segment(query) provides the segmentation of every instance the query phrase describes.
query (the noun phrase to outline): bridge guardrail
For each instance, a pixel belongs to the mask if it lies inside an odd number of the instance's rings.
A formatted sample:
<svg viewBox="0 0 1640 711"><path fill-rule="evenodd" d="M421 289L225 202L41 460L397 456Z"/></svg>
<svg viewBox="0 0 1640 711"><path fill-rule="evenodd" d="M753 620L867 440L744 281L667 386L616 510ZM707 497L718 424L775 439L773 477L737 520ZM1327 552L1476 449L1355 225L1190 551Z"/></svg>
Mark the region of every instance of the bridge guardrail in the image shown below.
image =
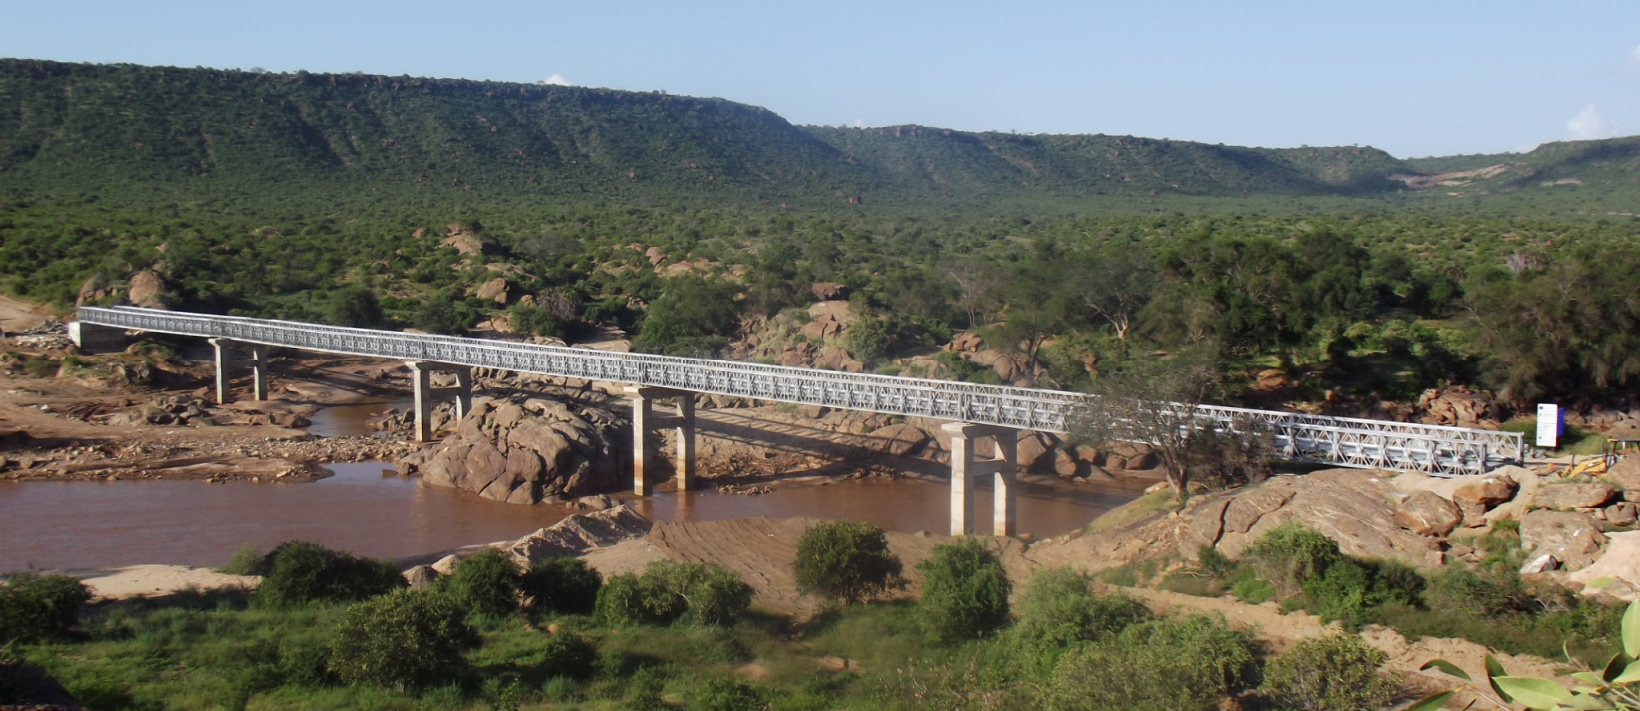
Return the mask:
<svg viewBox="0 0 1640 711"><path fill-rule="evenodd" d="M942 419L1063 433L1075 408L1091 396L1082 393L803 368L734 361L699 359L353 328L264 319L184 313L132 307L80 307L79 319L86 324L247 342L341 354L436 362L671 388L747 398ZM1193 414L1225 432L1253 426L1274 436L1284 458L1345 466L1419 471L1439 475L1479 473L1501 464L1520 461L1525 447L1521 434L1463 428L1202 405Z"/></svg>

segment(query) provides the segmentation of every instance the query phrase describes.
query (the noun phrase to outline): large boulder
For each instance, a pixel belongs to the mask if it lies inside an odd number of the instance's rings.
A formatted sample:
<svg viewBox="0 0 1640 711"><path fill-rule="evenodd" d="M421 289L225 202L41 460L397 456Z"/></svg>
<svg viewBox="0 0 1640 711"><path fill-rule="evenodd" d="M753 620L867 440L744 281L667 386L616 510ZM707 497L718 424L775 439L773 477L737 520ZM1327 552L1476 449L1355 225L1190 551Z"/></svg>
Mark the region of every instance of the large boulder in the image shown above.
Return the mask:
<svg viewBox="0 0 1640 711"><path fill-rule="evenodd" d="M1633 493L1626 496L1630 501L1640 500L1640 454L1630 454L1623 456L1603 477L1616 488Z"/></svg>
<svg viewBox="0 0 1640 711"><path fill-rule="evenodd" d="M429 484L465 489L494 500L530 505L549 498L582 496L617 486L630 449L621 442L627 431L626 423L604 410L541 398L530 398L518 402L479 400L458 424L455 436L398 460L399 472L422 477Z"/></svg>
<svg viewBox="0 0 1640 711"><path fill-rule="evenodd" d="M1410 495L1395 511L1394 520L1403 528L1423 536L1446 536L1462 521L1462 514L1457 505L1430 491L1417 491Z"/></svg>
<svg viewBox="0 0 1640 711"><path fill-rule="evenodd" d="M129 288L127 292L127 299L133 304L141 307L161 309L165 308L163 297L165 293L165 283L157 273L149 269L143 269L129 276Z"/></svg>
<svg viewBox="0 0 1640 711"><path fill-rule="evenodd" d="M1558 483L1540 487L1534 495L1533 500L1534 505L1540 508L1561 510L1570 509L1603 507L1615 498L1617 492L1610 485L1602 483Z"/></svg>
<svg viewBox="0 0 1640 711"><path fill-rule="evenodd" d="M925 432L911 424L895 424L875 430L866 435L872 440L874 446L878 451L895 456L902 456L911 454L922 448L929 438Z"/></svg>
<svg viewBox="0 0 1640 711"><path fill-rule="evenodd" d="M1387 502L1391 487L1378 472L1349 469L1332 469L1299 476L1278 476L1258 485L1220 495L1225 503L1215 511L1211 501L1194 510L1185 523L1195 540L1216 545L1220 551L1235 559L1246 547L1270 529L1295 521L1338 542L1347 555L1370 558L1396 558L1415 565L1429 565L1429 551L1425 538L1401 528L1394 519L1395 509ZM1194 547L1180 552L1194 556Z"/></svg>
<svg viewBox="0 0 1640 711"><path fill-rule="evenodd" d="M1021 431L1018 436L1018 442L1016 452L1017 465L1023 469L1033 469L1052 462L1048 457L1049 453L1053 451L1054 443L1044 434L1029 431Z"/></svg>
<svg viewBox="0 0 1640 711"><path fill-rule="evenodd" d="M1626 590L1619 596L1633 599L1635 590L1640 590L1640 531L1610 533L1610 541L1604 553L1593 563L1569 576L1570 581L1587 585L1601 579L1617 581ZM1596 588L1584 590L1585 594L1610 591L1618 585L1602 585Z"/></svg>
<svg viewBox="0 0 1640 711"><path fill-rule="evenodd" d="M1597 558L1601 547L1608 539L1600 532L1598 522L1591 516L1582 513L1537 510L1527 513L1520 522L1521 549L1534 556L1549 554L1561 561L1565 570L1576 570L1586 566Z"/></svg>
<svg viewBox="0 0 1640 711"><path fill-rule="evenodd" d="M1465 508L1477 506L1488 509L1508 501L1514 496L1518 486L1512 479L1498 475L1487 475L1465 482L1453 491L1452 499L1454 503Z"/></svg>

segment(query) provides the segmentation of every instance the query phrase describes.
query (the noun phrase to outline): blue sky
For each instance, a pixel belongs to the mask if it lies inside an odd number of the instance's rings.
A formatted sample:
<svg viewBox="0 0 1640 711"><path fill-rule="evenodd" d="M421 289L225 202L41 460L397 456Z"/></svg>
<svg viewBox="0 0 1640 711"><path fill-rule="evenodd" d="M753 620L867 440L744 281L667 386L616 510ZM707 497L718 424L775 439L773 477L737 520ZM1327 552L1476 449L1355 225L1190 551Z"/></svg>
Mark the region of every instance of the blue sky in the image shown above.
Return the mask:
<svg viewBox="0 0 1640 711"><path fill-rule="evenodd" d="M1526 2L1517 0L1416 2L851 2L347 2L101 2L0 0L0 56L80 61L539 81L717 97L768 107L795 123L874 126L910 123L970 130L1126 134L1252 146L1373 145L1401 157L1526 150L1541 142L1640 133L1640 2Z"/></svg>

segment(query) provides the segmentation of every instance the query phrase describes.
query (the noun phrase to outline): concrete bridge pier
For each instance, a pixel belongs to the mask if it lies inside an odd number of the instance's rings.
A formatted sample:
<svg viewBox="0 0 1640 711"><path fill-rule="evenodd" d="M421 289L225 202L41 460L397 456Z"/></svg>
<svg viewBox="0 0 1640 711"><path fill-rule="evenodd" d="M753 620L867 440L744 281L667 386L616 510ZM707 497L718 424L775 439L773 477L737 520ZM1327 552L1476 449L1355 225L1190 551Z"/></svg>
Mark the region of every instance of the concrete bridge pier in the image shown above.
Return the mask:
<svg viewBox="0 0 1640 711"><path fill-rule="evenodd" d="M692 486L695 474L695 392L657 387L629 387L624 391L630 396L633 416L634 450L634 493L648 497L653 491L654 482L648 475L648 463L656 458L654 443L649 436L649 432L675 427L678 491L686 491ZM667 398L674 402L676 415L656 414L653 401Z"/></svg>
<svg viewBox="0 0 1640 711"><path fill-rule="evenodd" d="M433 437L431 420L432 398L431 373L436 372L450 372L455 374L457 382L455 387L454 416L459 422L471 408L473 384L471 367L428 361L405 361L412 372L416 437L418 442L431 441Z"/></svg>
<svg viewBox="0 0 1640 711"><path fill-rule="evenodd" d="M958 422L945 424L941 429L950 436L951 488L951 535L966 535L974 533L974 482L980 477L990 474L995 476L993 530L995 536L1011 536L1016 534L1017 518L1017 431L1007 428ZM975 444L986 438L993 440L995 453L991 459L981 460L975 458Z"/></svg>
<svg viewBox="0 0 1640 711"><path fill-rule="evenodd" d="M245 364L251 366L253 377L253 398L257 401L265 401L268 396L268 374L267 345L245 343L223 338L212 338L207 340L214 347L214 360L216 379L216 400L218 404L225 404L230 401L232 371L235 365Z"/></svg>
<svg viewBox="0 0 1640 711"><path fill-rule="evenodd" d="M83 353L103 353L123 351L126 347L126 329L102 326L75 321L71 321L66 324L69 337Z"/></svg>

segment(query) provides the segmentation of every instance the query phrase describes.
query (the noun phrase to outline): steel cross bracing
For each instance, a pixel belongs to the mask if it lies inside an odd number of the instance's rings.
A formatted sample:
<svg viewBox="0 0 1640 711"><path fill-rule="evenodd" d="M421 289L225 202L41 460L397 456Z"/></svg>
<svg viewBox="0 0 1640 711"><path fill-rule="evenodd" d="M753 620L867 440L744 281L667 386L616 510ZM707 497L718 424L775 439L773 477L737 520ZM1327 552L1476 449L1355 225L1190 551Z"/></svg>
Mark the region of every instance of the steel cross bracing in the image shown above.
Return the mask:
<svg viewBox="0 0 1640 711"><path fill-rule="evenodd" d="M91 325L214 338L341 354L435 362L671 388L705 393L1064 433L1068 417L1090 396L1071 392L832 371L732 361L686 358L340 327L295 322L173 312L133 307L80 307L79 320ZM1419 471L1442 476L1482 473L1502 464L1520 462L1525 452L1522 434L1464 428L1201 405L1192 415L1221 432L1257 431L1268 434L1283 459L1353 467Z"/></svg>

